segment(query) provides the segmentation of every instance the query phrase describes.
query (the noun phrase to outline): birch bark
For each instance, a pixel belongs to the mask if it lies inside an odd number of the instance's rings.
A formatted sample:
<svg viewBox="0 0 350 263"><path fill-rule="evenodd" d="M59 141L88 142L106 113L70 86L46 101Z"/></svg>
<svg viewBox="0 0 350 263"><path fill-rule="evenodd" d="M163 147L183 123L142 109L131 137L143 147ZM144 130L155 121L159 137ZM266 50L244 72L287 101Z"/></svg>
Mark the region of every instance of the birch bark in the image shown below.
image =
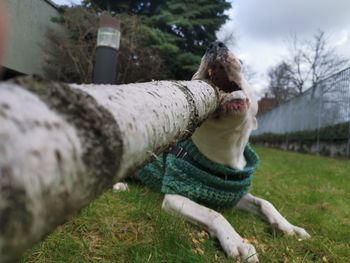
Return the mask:
<svg viewBox="0 0 350 263"><path fill-rule="evenodd" d="M219 97L215 88L203 81L163 81L115 86L107 85L69 85L27 78L23 78L11 83L0 83L0 263L13 261L19 258L24 251L53 231L57 225L65 222L83 207L94 199L103 191L150 160L154 154L159 153L176 142L191 135L196 127L208 117L218 107Z"/></svg>

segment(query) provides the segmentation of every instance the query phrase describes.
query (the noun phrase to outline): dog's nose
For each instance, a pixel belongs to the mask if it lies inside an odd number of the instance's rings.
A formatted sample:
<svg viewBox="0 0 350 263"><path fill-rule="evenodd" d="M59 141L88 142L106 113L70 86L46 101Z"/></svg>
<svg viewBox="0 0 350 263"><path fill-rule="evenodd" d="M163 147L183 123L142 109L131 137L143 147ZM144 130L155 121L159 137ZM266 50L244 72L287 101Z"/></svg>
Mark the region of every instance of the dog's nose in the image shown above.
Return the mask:
<svg viewBox="0 0 350 263"><path fill-rule="evenodd" d="M215 52L220 49L227 49L226 45L222 42L218 41L211 43L208 48L207 51L208 52Z"/></svg>

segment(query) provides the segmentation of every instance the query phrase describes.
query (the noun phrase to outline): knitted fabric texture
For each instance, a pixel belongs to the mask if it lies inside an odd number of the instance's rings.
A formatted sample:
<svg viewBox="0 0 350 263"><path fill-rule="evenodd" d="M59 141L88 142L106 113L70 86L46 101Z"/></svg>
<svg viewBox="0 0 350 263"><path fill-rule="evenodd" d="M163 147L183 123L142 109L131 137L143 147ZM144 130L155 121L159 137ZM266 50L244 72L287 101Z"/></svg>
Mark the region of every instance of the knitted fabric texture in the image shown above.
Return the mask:
<svg viewBox="0 0 350 263"><path fill-rule="evenodd" d="M201 169L182 159L176 157L172 154L167 154L163 160L163 155L158 156L158 158L144 167L138 174L139 179L153 191L160 191L165 194L179 194L201 204L211 207L234 207L238 202L248 191L252 181L253 173L259 165L259 157L248 143L245 148L244 155L247 163L244 169L240 170L236 169L216 163L208 159L202 154L199 151L190 138L176 145L185 149L192 159L206 169Z"/></svg>

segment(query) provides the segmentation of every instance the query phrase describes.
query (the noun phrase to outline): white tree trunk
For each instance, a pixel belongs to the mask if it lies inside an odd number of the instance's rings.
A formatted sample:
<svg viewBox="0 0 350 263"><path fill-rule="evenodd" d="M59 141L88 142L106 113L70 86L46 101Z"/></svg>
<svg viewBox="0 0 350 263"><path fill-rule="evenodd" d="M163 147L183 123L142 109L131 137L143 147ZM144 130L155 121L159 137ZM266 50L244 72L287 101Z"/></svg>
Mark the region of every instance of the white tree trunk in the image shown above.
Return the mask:
<svg viewBox="0 0 350 263"><path fill-rule="evenodd" d="M95 198L104 190L151 159L152 155L157 154L176 142L191 135L195 128L217 108L220 99L215 88L203 81L164 81L116 86L104 85L69 85L24 78L12 83L0 83L0 263L13 261L19 258L23 252L51 232L59 224L64 222Z"/></svg>

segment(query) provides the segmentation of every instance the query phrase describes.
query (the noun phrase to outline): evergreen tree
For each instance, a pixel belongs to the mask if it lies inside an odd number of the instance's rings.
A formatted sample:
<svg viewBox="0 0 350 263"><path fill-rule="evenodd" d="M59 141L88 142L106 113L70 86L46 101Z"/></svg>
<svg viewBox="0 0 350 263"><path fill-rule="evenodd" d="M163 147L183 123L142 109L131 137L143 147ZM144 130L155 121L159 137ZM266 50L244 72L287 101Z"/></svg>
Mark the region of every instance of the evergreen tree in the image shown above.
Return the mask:
<svg viewBox="0 0 350 263"><path fill-rule="evenodd" d="M166 64L170 73L170 78L181 79L189 79L193 74L199 65L200 59L209 44L216 39L215 33L225 22L229 18L223 12L232 6L225 0L201 0L197 1L191 0L184 1L178 0L171 0L167 1L161 0L153 0L143 1L139 0L129 1L95 0L84 0L84 6L97 6L103 10L107 10L114 14L125 13L134 14L142 17L142 21L145 25L150 34L149 42L145 43L145 48L151 47L153 49L158 50Z"/></svg>
<svg viewBox="0 0 350 263"><path fill-rule="evenodd" d="M158 12L159 12L160 8L165 4L166 0L152 0L154 1L136 0L129 1L121 0L116 1L114 0L84 0L83 5L87 7L99 8L103 10L107 10L118 14L123 13L138 15L143 15L150 16Z"/></svg>

